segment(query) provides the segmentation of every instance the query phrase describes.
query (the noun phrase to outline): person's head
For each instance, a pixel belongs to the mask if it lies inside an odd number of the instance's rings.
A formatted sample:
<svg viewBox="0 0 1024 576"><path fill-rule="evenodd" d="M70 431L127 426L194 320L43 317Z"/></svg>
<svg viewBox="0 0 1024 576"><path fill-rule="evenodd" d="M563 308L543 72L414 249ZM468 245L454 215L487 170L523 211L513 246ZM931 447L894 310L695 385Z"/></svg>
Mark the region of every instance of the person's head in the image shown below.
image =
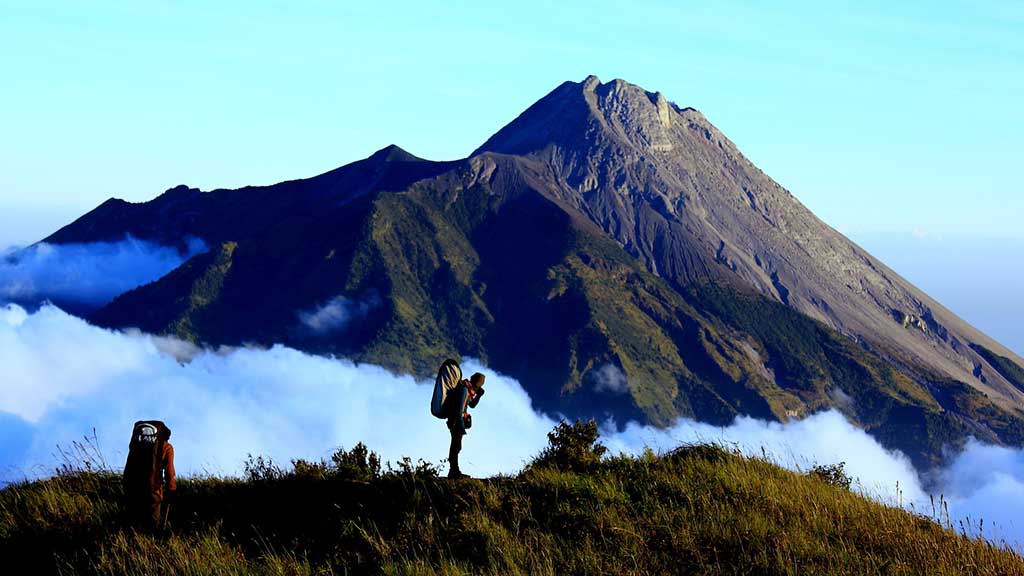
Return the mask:
<svg viewBox="0 0 1024 576"><path fill-rule="evenodd" d="M485 375L479 372L473 374L470 379L473 388L478 390L483 388L485 380Z"/></svg>

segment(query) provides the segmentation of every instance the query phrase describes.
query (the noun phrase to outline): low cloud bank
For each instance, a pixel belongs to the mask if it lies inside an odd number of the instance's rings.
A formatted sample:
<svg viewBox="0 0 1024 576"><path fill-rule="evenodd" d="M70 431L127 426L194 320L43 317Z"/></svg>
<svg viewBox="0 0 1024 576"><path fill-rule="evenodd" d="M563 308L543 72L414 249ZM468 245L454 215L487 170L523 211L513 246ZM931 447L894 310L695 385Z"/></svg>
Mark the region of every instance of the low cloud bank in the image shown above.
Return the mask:
<svg viewBox="0 0 1024 576"><path fill-rule="evenodd" d="M205 350L168 338L98 329L49 305L31 314L15 305L0 308L0 444L0 483L50 473L57 460L56 449L95 431L101 452L114 469L122 466L131 426L136 419L161 418L171 426L181 474L237 474L247 454L262 454L284 464L292 458L325 458L335 449L362 441L389 461L408 456L439 463L447 454L448 434L443 422L429 415L430 383L394 375L379 367L308 355L289 348ZM742 417L726 428L682 420L664 430L629 423L622 431L605 430L602 441L615 453L638 453L649 447L659 452L693 441L720 442L759 457L763 452L784 467L805 470L816 464L843 463L865 493L884 502L897 503L897 481L903 504L927 512L928 498L918 474L904 456L889 452L835 411L784 424ZM972 443L932 479L949 503L953 518L985 518L985 536L1018 546L1024 541L1024 527L1015 523L1024 513L1024 455L1023 451ZM515 472L542 449L556 420L535 410L520 383L469 360L463 370L487 373L488 395L475 412L475 425L465 443L463 468L477 476Z"/></svg>
<svg viewBox="0 0 1024 576"><path fill-rule="evenodd" d="M205 244L196 238L191 240L184 254L175 248L162 246L128 236L120 242L57 245L41 243L21 249L0 252L0 301L15 301L35 304L48 300L95 307L101 306L124 292L162 277L189 258L206 250Z"/></svg>
<svg viewBox="0 0 1024 576"><path fill-rule="evenodd" d="M0 434L9 438L0 448L0 480L48 472L54 460L55 447L83 437L95 427L101 450L113 467L122 464L133 421L159 417L171 426L180 470L186 474L238 472L247 454L263 454L285 463L294 458L325 458L338 446L350 447L360 440L392 461L405 455L437 462L446 457L449 435L444 423L428 413L432 385L392 374L380 367L312 356L279 345L270 349L200 350L172 339L102 330L48 305L29 315L15 305L0 308L0 365L7 368L0 395ZM463 368L468 372L480 370L489 373L487 401L477 409L477 418L488 425L475 427L465 455L465 468L478 475L517 471L546 441L546 434L556 422L535 412L529 398L518 384L470 361Z"/></svg>

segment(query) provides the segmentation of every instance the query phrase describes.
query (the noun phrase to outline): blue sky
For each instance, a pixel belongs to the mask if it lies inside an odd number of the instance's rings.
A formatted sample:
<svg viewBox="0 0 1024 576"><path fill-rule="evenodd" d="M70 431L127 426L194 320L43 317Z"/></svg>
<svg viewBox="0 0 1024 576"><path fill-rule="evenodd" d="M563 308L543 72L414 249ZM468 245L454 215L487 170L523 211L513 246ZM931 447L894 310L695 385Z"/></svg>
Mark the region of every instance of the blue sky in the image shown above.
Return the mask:
<svg viewBox="0 0 1024 576"><path fill-rule="evenodd" d="M965 301L984 299L996 287L1023 286L1024 191L1018 168L1024 141L1024 3L1016 2L774 2L579 2L448 3L222 2L0 2L0 245L32 242L112 195L139 202L181 182L206 189L268 183L316 174L365 156L392 142L431 160L462 157L558 83L595 73L605 81L619 77L663 93L677 104L699 108L755 162L826 221L888 260L908 260L899 270L931 292L957 286ZM962 260L987 272L983 278L966 278L954 261L943 262L944 273L913 269L924 259L908 258L922 238L951 243L967 237L977 249ZM973 312L946 302L970 321ZM1017 351L1024 351L1024 335L1017 329ZM988 246L1000 246L998 262Z"/></svg>

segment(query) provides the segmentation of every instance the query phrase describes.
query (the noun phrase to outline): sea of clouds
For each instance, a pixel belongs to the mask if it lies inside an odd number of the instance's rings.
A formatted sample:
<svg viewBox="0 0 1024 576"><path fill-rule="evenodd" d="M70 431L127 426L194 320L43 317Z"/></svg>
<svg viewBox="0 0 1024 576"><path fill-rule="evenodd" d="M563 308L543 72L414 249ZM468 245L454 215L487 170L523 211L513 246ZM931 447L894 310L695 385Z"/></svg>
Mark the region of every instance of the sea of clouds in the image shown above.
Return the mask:
<svg viewBox="0 0 1024 576"><path fill-rule="evenodd" d="M265 455L282 464L295 458L324 459L338 447L350 447L361 441L390 461L406 456L438 463L447 455L448 435L445 424L428 413L433 383L393 374L381 367L310 355L286 347L205 349L170 338L98 328L49 304L30 312L15 304L0 304L0 484L50 474L62 459L57 448L94 434L96 447L112 468L122 466L133 421L162 418L172 428L179 474L239 474L248 454ZM615 453L636 454L647 448L665 452L685 442L723 442L753 456L765 454L784 467L803 471L816 464L846 463L846 471L857 480L857 489L877 499L930 513L929 492L945 496L953 518L984 518L985 536L1023 548L1024 532L1024 451L972 442L943 469L929 472L927 484L903 455L888 451L837 412L825 412L784 424L741 417L725 428L681 419L666 430L630 423L621 428L606 427L601 440ZM477 409L463 455L464 470L477 476L516 472L544 447L559 417L538 411L519 382L469 360L462 368L486 373L488 393ZM603 385L621 385L619 375L608 371Z"/></svg>

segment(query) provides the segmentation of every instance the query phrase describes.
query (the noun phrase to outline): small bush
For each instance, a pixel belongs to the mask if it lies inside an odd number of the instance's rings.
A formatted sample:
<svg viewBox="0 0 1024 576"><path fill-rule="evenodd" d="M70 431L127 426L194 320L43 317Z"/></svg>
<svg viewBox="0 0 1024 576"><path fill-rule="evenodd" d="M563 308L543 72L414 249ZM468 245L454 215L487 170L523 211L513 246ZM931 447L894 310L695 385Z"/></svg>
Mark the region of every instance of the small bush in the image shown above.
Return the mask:
<svg viewBox="0 0 1024 576"><path fill-rule="evenodd" d="M381 477L381 459L361 442L350 450L340 448L332 455L329 462L324 460L312 461L301 459L292 460L292 470L287 470L278 466L269 457L249 455L244 464L244 478L251 482L270 481L294 478L313 480L340 479L368 482ZM414 467L410 464L410 470L424 470L425 463Z"/></svg>
<svg viewBox="0 0 1024 576"><path fill-rule="evenodd" d="M840 462L836 464L826 465L816 465L808 472L808 476L819 480L827 484L849 490L853 479L844 471L845 462Z"/></svg>
<svg viewBox="0 0 1024 576"><path fill-rule="evenodd" d="M292 461L293 470L290 475L299 478L314 480L322 480L331 476L333 472L326 462L322 461L318 462L312 462L302 459L297 459Z"/></svg>
<svg viewBox="0 0 1024 576"><path fill-rule="evenodd" d="M244 464L244 476L247 481L254 482L278 480L282 478L286 475L285 471L275 464L270 458L266 458L262 455L256 456L249 454Z"/></svg>
<svg viewBox="0 0 1024 576"><path fill-rule="evenodd" d="M564 471L584 472L592 469L598 465L608 448L597 442L599 435L597 424L594 420L583 421L577 420L571 424L565 421L560 422L552 432L548 433L549 444L532 463L530 467L541 468L553 468Z"/></svg>
<svg viewBox="0 0 1024 576"><path fill-rule="evenodd" d="M330 458L338 476L344 479L364 481L369 481L380 477L381 469L381 462L379 457L376 453L369 450L364 443L360 442L348 452L342 448L338 449Z"/></svg>
<svg viewBox="0 0 1024 576"><path fill-rule="evenodd" d="M437 479L440 475L440 468L434 464L420 459L414 464L411 458L404 457L398 462L396 467L392 467L390 461L388 464L388 475L395 476L411 480L415 479L422 480Z"/></svg>
<svg viewBox="0 0 1024 576"><path fill-rule="evenodd" d="M666 454L666 458L670 460L681 462L692 460L703 460L710 463L721 463L726 461L730 458L741 455L737 449L730 450L718 444L706 443L700 443L698 444L684 444L672 450Z"/></svg>

